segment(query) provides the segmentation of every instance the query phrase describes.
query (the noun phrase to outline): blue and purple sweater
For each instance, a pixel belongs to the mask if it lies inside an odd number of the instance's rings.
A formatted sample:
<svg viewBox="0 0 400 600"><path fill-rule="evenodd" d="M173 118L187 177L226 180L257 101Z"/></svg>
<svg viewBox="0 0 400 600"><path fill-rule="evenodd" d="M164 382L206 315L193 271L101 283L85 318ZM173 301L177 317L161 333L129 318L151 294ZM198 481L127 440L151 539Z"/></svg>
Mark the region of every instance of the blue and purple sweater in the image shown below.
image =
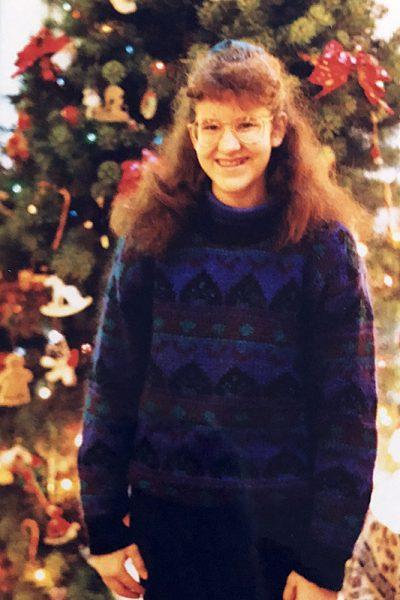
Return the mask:
<svg viewBox="0 0 400 600"><path fill-rule="evenodd" d="M325 588L337 590L342 586L345 564L361 531L370 499L376 452L376 393L373 313L364 265L349 229L337 222L322 223L297 242L274 251L272 241L282 213L282 200L244 209L227 206L208 192L199 205L186 231L162 258L126 253L123 238L118 243L105 293L84 410L83 441L78 458L82 506L92 554L104 554L133 543L132 532L121 520L129 510L129 487L184 504L213 506L240 496L246 504L256 535L269 537L292 551L299 574Z"/></svg>

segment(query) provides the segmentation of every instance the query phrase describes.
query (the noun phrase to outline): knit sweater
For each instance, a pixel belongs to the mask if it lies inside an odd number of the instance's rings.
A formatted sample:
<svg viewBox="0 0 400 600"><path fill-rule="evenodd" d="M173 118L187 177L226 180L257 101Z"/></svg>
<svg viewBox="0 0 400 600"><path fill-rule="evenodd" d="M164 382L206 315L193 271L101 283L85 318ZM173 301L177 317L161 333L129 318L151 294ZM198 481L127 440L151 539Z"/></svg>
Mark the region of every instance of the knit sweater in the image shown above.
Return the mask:
<svg viewBox="0 0 400 600"><path fill-rule="evenodd" d="M373 313L363 260L359 257L352 233L342 224L333 220L310 229L300 241L275 251L272 242L283 213L284 199L275 199L258 206L244 209L225 205L209 191L195 209L186 231L162 258L125 252L125 240L119 240L109 276L96 340L83 415L83 440L78 457L82 506L92 554L104 554L134 543L133 532L121 522L129 507L129 489L138 488L149 494L187 504L212 506L240 497L248 508L250 523L259 537L267 536L292 552L297 571L311 581L334 591L341 588L346 561L362 528L371 495L373 470L376 457L376 393Z"/></svg>

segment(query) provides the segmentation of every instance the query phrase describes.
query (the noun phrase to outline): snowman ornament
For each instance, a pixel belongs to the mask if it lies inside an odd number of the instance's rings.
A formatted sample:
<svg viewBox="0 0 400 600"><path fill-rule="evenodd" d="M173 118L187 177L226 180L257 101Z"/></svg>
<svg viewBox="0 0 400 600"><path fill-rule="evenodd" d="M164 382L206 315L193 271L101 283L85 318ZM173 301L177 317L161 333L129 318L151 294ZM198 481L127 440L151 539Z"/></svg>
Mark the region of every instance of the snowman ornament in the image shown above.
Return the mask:
<svg viewBox="0 0 400 600"><path fill-rule="evenodd" d="M59 381L66 387L71 387L77 385L77 379L75 371L79 361L79 352L75 349L70 350L67 342L64 336L60 335L60 339L55 343L49 343L46 347L46 355L40 358L40 365L45 368L49 369L45 376L46 380L52 383Z"/></svg>

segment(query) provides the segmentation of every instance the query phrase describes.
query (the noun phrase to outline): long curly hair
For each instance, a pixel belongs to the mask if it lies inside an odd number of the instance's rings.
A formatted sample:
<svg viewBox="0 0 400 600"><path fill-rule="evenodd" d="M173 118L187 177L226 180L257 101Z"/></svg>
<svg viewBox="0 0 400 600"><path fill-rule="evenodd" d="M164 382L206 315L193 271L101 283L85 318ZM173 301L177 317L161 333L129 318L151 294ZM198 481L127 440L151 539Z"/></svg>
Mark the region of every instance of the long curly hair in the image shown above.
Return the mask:
<svg viewBox="0 0 400 600"><path fill-rule="evenodd" d="M289 75L282 61L272 55L262 46L238 40L224 40L206 52L199 53L193 61L184 86L178 91L173 104L173 123L160 149L158 165L146 170L139 186L133 193L117 198L112 207L110 225L116 235L126 236L127 248L161 257L169 245L187 228L191 211L201 199L202 186L208 178L201 168L189 136L187 124L195 120L195 103L204 99L218 100L230 93L239 99L244 96L267 107L274 117L282 110L289 116L285 136L280 146L274 147L265 173L268 193L283 194L286 198L275 244L277 250L289 243L297 243L308 230L324 221L337 220L358 236L360 227L369 226L370 215L355 199L350 190L338 184L334 154L328 152L316 135L311 106L296 77Z"/></svg>

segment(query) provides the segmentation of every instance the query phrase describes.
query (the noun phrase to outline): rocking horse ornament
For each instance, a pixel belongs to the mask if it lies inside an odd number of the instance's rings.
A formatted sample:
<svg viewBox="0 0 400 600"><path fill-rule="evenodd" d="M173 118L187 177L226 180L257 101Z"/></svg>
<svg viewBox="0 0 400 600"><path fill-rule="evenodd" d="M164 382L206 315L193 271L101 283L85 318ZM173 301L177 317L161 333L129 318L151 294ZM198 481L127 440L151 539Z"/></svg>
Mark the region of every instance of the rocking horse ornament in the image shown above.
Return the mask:
<svg viewBox="0 0 400 600"><path fill-rule="evenodd" d="M133 13L137 10L137 6L135 1L133 0L110 0L110 2L115 10L122 14L129 14Z"/></svg>
<svg viewBox="0 0 400 600"><path fill-rule="evenodd" d="M40 307L40 312L46 316L51 317L65 317L70 316L82 311L92 303L93 299L91 296L82 297L78 289L72 285L67 285L56 275L51 275L45 280L44 285L47 287L51 287L53 292L53 298L49 303Z"/></svg>

